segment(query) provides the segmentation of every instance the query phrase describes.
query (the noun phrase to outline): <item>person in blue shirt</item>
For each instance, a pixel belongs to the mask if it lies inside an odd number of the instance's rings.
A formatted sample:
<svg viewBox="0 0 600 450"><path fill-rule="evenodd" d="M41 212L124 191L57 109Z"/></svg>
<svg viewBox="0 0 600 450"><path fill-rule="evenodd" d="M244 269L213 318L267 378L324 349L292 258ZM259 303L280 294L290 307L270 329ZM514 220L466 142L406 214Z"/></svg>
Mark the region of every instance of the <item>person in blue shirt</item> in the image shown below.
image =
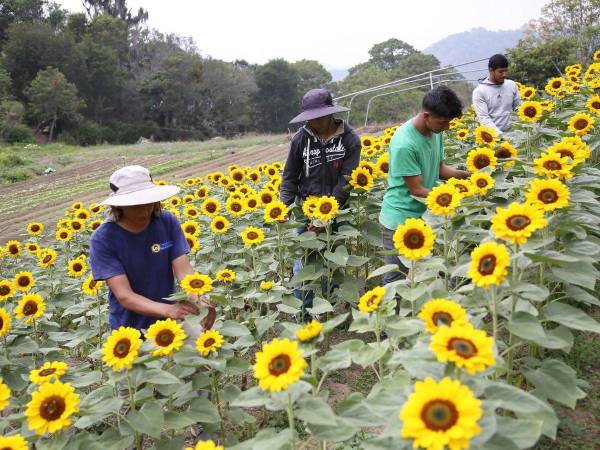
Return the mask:
<svg viewBox="0 0 600 450"><path fill-rule="evenodd" d="M141 330L146 329L156 321L163 318L182 319L191 314L200 314L197 305L203 304L195 297L183 302L173 302L164 299L175 292L175 278L180 281L187 275L194 272L187 255L189 247L176 217L169 212L161 210L160 202L176 194L180 189L175 186L158 186L153 183L149 171L142 166L127 166L114 172L110 178L111 195L101 203L111 207L111 218L100 226L93 234L90 241L90 260L94 281L105 280L109 289L109 323L112 330L122 326L131 327Z"/></svg>

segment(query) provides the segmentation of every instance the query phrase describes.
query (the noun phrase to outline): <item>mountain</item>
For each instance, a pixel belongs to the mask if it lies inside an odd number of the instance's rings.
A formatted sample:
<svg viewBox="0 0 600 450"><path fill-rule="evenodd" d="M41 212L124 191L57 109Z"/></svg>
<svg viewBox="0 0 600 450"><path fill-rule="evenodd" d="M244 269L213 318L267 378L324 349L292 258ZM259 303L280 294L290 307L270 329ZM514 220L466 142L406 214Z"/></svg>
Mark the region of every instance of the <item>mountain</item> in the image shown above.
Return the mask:
<svg viewBox="0 0 600 450"><path fill-rule="evenodd" d="M523 35L522 29L493 31L480 27L467 31L450 35L436 42L423 50L423 53L435 55L440 61L442 66L462 64L471 61L489 57L497 53L503 53L508 49L516 46L519 40ZM473 73L465 73L464 76L468 79L474 79L486 76L487 72L487 60L457 69L460 71L466 71L478 69L482 71Z"/></svg>

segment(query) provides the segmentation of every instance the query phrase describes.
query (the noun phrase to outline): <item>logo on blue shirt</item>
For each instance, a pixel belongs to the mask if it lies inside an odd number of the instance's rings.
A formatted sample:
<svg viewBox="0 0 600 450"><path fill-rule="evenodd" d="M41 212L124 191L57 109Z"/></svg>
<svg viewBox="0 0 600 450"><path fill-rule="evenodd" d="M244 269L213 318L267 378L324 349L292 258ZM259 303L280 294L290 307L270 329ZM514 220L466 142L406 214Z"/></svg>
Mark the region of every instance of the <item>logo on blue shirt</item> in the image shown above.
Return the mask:
<svg viewBox="0 0 600 450"><path fill-rule="evenodd" d="M156 243L151 246L151 249L153 253L157 253L163 250L165 250L171 247L175 244L170 240L160 244Z"/></svg>

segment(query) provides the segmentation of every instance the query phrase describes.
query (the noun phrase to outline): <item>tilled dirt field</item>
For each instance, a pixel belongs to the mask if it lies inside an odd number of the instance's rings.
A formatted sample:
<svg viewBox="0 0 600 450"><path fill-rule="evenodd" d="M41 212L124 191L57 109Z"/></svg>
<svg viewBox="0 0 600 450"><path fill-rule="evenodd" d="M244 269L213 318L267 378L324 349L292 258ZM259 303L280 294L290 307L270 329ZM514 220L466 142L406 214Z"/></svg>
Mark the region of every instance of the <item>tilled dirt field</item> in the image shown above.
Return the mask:
<svg viewBox="0 0 600 450"><path fill-rule="evenodd" d="M182 154L172 155L158 155L102 159L92 162L76 164L63 171L6 186L0 188L0 244L12 239L22 239L28 222L40 221L50 229L54 229L55 222L64 215L64 211L75 201L79 200L88 203L102 200L108 193L108 178L113 171L125 165L138 164L148 167L156 167L182 158ZM206 160L165 172L154 178L165 178L171 180L179 180L192 176L204 175L210 172L226 169L230 164L245 165L255 165L261 162L272 162L285 159L289 144L254 146L241 149L220 151L212 155L208 154Z"/></svg>

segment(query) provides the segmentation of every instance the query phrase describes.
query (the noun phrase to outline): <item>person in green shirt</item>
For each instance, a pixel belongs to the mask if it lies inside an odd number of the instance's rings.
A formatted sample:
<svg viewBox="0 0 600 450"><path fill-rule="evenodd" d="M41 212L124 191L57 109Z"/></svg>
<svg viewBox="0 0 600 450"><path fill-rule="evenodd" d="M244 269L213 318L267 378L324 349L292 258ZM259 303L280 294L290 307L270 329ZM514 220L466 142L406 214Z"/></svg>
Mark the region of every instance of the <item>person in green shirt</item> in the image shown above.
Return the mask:
<svg viewBox="0 0 600 450"><path fill-rule="evenodd" d="M448 130L450 121L462 114L462 103L455 93L447 86L439 86L427 93L423 98L421 110L416 116L402 125L395 133L389 145L389 161L388 186L383 199L379 220L382 230L383 245L385 250L394 250L393 235L398 226L404 223L407 218L420 218L426 209L425 205L413 197L425 198L439 178L445 180L453 177L462 179L470 176L470 172L447 166L444 162L444 149L442 132ZM385 264L398 264L401 272L388 272L383 279L383 285L406 277L408 270L402 263L397 254L385 255Z"/></svg>

